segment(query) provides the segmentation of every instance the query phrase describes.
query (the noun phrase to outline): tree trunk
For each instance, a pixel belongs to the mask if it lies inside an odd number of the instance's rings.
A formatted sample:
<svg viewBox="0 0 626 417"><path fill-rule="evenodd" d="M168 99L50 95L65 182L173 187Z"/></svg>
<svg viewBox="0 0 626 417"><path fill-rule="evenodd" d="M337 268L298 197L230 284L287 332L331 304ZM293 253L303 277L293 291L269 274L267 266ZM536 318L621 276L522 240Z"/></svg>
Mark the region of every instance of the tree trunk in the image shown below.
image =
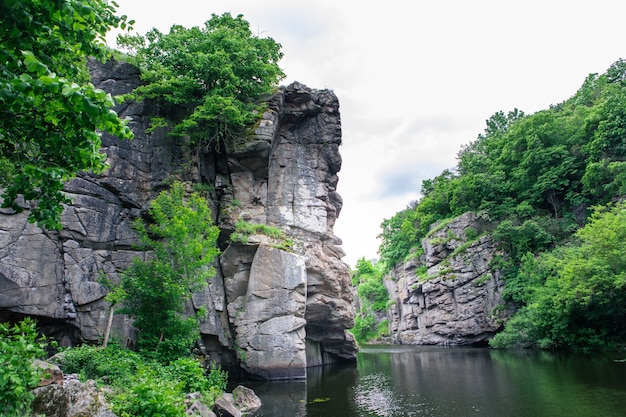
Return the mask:
<svg viewBox="0 0 626 417"><path fill-rule="evenodd" d="M108 341L112 324L113 317L114 311L114 307L115 306L111 305L108 318L104 336L103 344L103 348L106 348L108 344Z"/></svg>

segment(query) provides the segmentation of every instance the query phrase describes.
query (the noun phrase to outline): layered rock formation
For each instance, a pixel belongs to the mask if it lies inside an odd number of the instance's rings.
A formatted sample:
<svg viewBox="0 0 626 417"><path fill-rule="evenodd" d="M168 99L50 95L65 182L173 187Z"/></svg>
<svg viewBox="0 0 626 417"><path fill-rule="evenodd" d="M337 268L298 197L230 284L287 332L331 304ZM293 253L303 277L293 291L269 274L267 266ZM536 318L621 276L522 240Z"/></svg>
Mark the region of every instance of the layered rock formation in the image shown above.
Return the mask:
<svg viewBox="0 0 626 417"><path fill-rule="evenodd" d="M226 366L236 364L255 375L267 378L297 378L306 376L306 367L336 360L355 360L356 344L347 329L352 327L354 314L348 266L340 260L344 253L332 229L343 204L336 190L341 160L338 149L341 139L339 104L333 92L313 90L297 83L282 88L268 100L268 108L251 138L230 148L198 152L182 145L161 129L147 134L150 103L125 103L117 110L122 117L131 117L135 140L125 141L103 135L103 146L110 168L102 177L83 173L65 187L74 204L66 208L62 217L63 230L56 232L45 231L27 222L25 213L0 212L0 321L36 315L47 331L67 346L83 340L95 342L102 337L110 305L103 299L108 290L100 283L103 276L115 283L134 256L145 256L134 248L136 237L131 221L145 215L150 201L174 179L185 181L191 189L201 190L210 198L216 221L222 232L220 238L222 253L216 266L218 271L206 290L193 296L189 303L190 313L205 307L209 315L201 322L202 346L208 356ZM91 65L95 85L116 95L129 92L140 83L138 71L130 65L111 62ZM276 248L265 236L251 236L244 242L232 242L229 238L238 220L279 227L293 243L291 252ZM115 316L113 336L132 344L133 331L129 317Z"/></svg>
<svg viewBox="0 0 626 417"><path fill-rule="evenodd" d="M484 343L502 326L503 320L510 312L504 306L501 295L504 283L498 271L490 268L490 262L498 251L489 234L482 234L487 225L472 213L467 213L444 225L436 226L422 242L423 254L395 268L384 278L392 303L389 311L390 331L395 342L406 344L421 344L460 345Z"/></svg>

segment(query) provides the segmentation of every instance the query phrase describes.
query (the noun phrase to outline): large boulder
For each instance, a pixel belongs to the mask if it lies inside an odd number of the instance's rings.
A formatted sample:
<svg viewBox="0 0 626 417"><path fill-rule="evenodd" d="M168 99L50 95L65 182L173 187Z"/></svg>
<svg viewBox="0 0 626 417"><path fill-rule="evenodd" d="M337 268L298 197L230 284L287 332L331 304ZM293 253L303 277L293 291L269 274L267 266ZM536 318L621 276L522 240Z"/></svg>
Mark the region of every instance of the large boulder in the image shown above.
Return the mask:
<svg viewBox="0 0 626 417"><path fill-rule="evenodd" d="M304 259L298 255L265 245L261 245L256 252L251 268L245 296L240 297L228 307L233 308L237 346L242 365L248 372L266 379L289 379L306 377L306 352L305 348L306 272Z"/></svg>
<svg viewBox="0 0 626 417"><path fill-rule="evenodd" d="M95 381L89 380L83 383L75 379L70 379L62 385L52 384L35 389L35 398L33 404L33 415L43 415L47 417L116 417L107 404L104 394L97 386Z"/></svg>

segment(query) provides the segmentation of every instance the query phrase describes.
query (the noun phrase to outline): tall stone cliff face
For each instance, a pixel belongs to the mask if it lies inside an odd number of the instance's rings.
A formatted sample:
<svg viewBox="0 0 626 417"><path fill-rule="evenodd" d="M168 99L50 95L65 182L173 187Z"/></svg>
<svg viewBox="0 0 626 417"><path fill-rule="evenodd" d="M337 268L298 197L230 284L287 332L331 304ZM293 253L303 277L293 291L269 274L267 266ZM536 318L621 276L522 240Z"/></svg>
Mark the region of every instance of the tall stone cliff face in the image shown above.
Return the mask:
<svg viewBox="0 0 626 417"><path fill-rule="evenodd" d="M67 346L82 341L94 342L103 336L109 306L104 297L108 291L99 281L103 275L115 283L134 257L146 255L133 248L136 238L131 221L145 215L150 202L174 177L209 194L216 221L221 230L220 245L222 252L216 265L217 275L204 291L193 295L187 306L190 313L205 307L209 315L201 322L202 348L208 356L226 366L239 367L256 376L270 379L305 377L307 367L339 360L355 360L357 347L348 330L353 324L354 314L348 266L342 262L341 242L332 231L343 202L336 190L341 160L338 149L341 139L339 104L333 92L313 90L296 83L280 89L269 101L268 108L251 139L228 150L195 152L167 136L163 129L147 134L149 103L125 103L117 109L122 117L131 116L135 140L125 141L103 135L103 146L110 168L104 175L81 174L65 188L73 203L65 209L62 218L63 229L58 232L45 231L26 221L26 214L0 213L0 320L18 319L24 316L37 316L46 331ZM110 62L91 66L94 85L114 94L127 93L139 84L138 70L127 64ZM229 238L238 219L278 227L295 243L289 252L273 247L265 236L250 236L245 243L233 243ZM115 317L113 335L131 344L134 336L130 318L120 315Z"/></svg>
<svg viewBox="0 0 626 417"><path fill-rule="evenodd" d="M466 213L442 227L436 227L422 242L423 254L395 268L384 279L392 302L388 312L390 323L390 332L394 341L401 344L438 345L464 345L484 343L499 330L505 318L511 313L502 298L503 283L499 271L491 269L490 262L497 253L497 249L489 234L482 234L487 225L472 213Z"/></svg>

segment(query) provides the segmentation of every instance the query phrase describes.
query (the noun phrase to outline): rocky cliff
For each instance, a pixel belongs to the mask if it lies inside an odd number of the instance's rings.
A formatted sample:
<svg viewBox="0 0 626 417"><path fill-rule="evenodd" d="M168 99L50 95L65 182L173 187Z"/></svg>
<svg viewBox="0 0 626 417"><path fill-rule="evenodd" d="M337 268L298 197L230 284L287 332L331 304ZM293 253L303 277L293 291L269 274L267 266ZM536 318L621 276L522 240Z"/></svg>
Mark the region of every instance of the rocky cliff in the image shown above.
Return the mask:
<svg viewBox="0 0 626 417"><path fill-rule="evenodd" d="M445 224L436 225L422 242L423 253L397 267L383 278L390 295L391 305L389 309L390 332L394 341L403 344L416 344L463 345L484 343L501 327L503 320L510 312L505 306L501 296L504 283L499 272L490 268L490 262L497 253L497 249L488 233L484 233L489 225L472 213L467 213Z"/></svg>
<svg viewBox="0 0 626 417"><path fill-rule="evenodd" d="M135 139L127 142L103 135L103 146L110 168L103 176L82 173L65 188L73 203L62 213L62 231L47 231L27 222L26 213L16 214L6 211L0 213L0 320L11 320L26 316L37 316L46 333L54 336L64 345L98 341L103 335L109 304L103 300L108 291L99 281L104 276L115 283L134 257L143 255L134 248L136 237L131 221L145 215L149 202L175 178L209 195L217 225L221 228L220 244L222 253L216 266L217 273L205 291L194 295L188 304L190 313L206 307L208 314L201 324L202 348L208 356L226 366L239 367L255 375L268 379L305 377L307 367L339 360L355 360L356 344L348 330L353 324L354 313L348 266L342 262L341 242L332 231L343 202L336 190L341 160L338 148L341 143L339 102L330 90L317 91L295 82L268 99L268 108L251 138L229 149L193 151L170 138L163 129L148 133L150 104L129 102L116 109L122 117L130 116ZM140 83L138 71L126 63L91 64L94 85L116 95L129 92ZM291 252L275 248L264 236L251 236L242 243L228 239L238 219L278 227L295 243ZM119 315L115 318L113 335L127 344L134 339L130 318Z"/></svg>

